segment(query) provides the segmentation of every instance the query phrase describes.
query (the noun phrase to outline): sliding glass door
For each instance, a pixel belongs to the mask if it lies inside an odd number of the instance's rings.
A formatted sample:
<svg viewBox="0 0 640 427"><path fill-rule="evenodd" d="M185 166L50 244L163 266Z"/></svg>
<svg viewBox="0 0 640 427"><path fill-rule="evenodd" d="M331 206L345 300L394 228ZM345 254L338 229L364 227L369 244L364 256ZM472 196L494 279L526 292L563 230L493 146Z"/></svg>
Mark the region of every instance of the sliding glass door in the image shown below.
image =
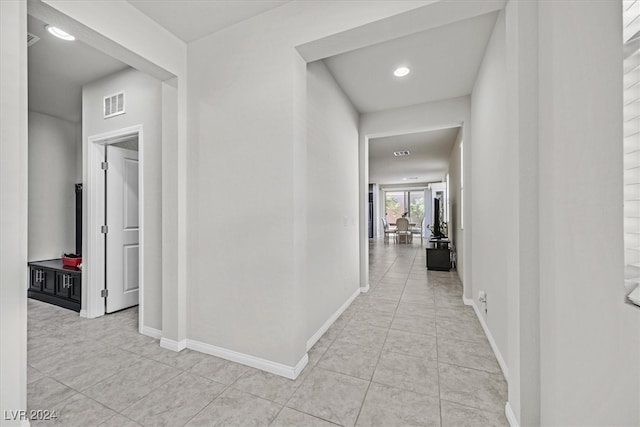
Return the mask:
<svg viewBox="0 0 640 427"><path fill-rule="evenodd" d="M385 214L386 218L389 223L395 223L396 219L402 217L407 210L407 205L406 201L405 192L386 192L385 197Z"/></svg>
<svg viewBox="0 0 640 427"><path fill-rule="evenodd" d="M408 196L409 204L409 216L416 224L420 224L421 220L424 218L425 212L425 208L424 189L419 191L411 191L407 192Z"/></svg>
<svg viewBox="0 0 640 427"><path fill-rule="evenodd" d="M389 223L395 223L395 220L403 216L410 218L412 223L419 224L424 217L425 209L424 190L413 190L411 191L391 191L385 192L385 212L386 218Z"/></svg>

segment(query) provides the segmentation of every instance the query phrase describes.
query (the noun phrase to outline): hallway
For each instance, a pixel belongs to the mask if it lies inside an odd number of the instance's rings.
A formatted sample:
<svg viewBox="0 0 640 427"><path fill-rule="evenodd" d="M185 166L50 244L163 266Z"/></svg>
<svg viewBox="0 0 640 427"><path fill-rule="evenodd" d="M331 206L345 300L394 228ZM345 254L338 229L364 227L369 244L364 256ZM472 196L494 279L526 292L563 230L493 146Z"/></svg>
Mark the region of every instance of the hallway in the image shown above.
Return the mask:
<svg viewBox="0 0 640 427"><path fill-rule="evenodd" d="M58 425L89 426L181 425L198 426L221 425L294 426L369 425L390 426L413 425L472 426L508 425L504 414L506 383L474 312L461 301L462 287L454 272L426 272L424 249L416 241L411 245L384 244L382 240L371 240L370 245L370 293L359 296L310 351L308 365L297 380L293 381L211 356L188 350L177 353L160 348L157 340L137 334L137 308L90 320L80 318L73 312L33 300L28 300L28 410L56 410ZM53 421L32 421L32 425L49 425Z"/></svg>

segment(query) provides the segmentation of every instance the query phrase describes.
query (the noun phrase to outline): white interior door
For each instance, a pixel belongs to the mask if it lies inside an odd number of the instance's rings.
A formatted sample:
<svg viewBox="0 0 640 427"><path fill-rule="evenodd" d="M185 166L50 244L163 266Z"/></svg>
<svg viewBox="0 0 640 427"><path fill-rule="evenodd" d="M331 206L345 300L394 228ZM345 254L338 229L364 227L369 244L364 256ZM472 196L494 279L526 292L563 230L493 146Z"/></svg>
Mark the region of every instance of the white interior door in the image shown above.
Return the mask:
<svg viewBox="0 0 640 427"><path fill-rule="evenodd" d="M139 284L139 220L138 197L138 152L130 149L121 148L114 145L109 145L105 148L108 167L106 171L106 223L108 227L106 237L106 288L108 292L106 300L106 312L111 313L138 304Z"/></svg>

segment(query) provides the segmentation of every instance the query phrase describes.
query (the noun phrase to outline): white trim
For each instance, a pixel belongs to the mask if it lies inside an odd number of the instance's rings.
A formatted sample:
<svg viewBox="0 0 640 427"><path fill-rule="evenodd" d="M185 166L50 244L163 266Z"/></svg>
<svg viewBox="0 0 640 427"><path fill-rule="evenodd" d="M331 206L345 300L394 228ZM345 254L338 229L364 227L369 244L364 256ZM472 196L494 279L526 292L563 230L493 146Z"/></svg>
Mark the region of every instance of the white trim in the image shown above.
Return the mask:
<svg viewBox="0 0 640 427"><path fill-rule="evenodd" d="M177 352L179 352L184 349L187 348L187 340L185 339L186 340L176 341L163 337L161 338L160 339L160 347Z"/></svg>
<svg viewBox="0 0 640 427"><path fill-rule="evenodd" d="M79 313L79 316L83 318L87 318L88 317L87 314L87 310L85 309L81 309Z"/></svg>
<svg viewBox="0 0 640 427"><path fill-rule="evenodd" d="M509 401L508 403L508 400L505 406L505 414L510 426L513 427L519 427L519 424L514 412L513 411Z"/></svg>
<svg viewBox="0 0 640 427"><path fill-rule="evenodd" d="M307 341L306 348L308 352L331 326L350 305L357 296L362 292L362 288L358 288L343 304L337 311L330 316L327 320L311 338Z"/></svg>
<svg viewBox="0 0 640 427"><path fill-rule="evenodd" d="M103 260L105 256L104 236L100 231L100 227L103 223L104 207L104 187L103 183L104 175L99 165L105 158L105 146L122 141L133 136L138 136L139 166L138 174L139 180L139 297L139 324L143 326L144 300L144 202L144 141L143 124L123 128L95 135L88 137L87 194L87 242L83 242L83 247L89 248L87 259L83 260L83 281L85 285L83 291L87 295L85 311L87 318L99 317L105 314L105 307L104 300L100 295L104 282L104 269L95 264L95 260Z"/></svg>
<svg viewBox="0 0 640 427"><path fill-rule="evenodd" d="M246 354L204 343L194 340L186 339L187 348L207 354L215 356L281 376L291 379L296 379L300 373L308 363L308 354L306 353L295 366L290 366Z"/></svg>
<svg viewBox="0 0 640 427"><path fill-rule="evenodd" d="M368 283L367 282L366 286L362 287L360 287L360 293L368 293L370 289L370 284Z"/></svg>
<svg viewBox="0 0 640 427"><path fill-rule="evenodd" d="M87 253L83 263L83 293L86 293L86 308L87 318L94 318L104 315L104 302L100 295L101 288L100 283L104 283L104 270L93 266L95 260L104 259L104 239L99 229L104 210L100 208L100 200L104 200L104 186L99 185L102 178L99 174L98 164L104 160L104 146L96 143L100 137L88 137L87 179L86 192L87 206L86 241L83 245Z"/></svg>
<svg viewBox="0 0 640 427"><path fill-rule="evenodd" d="M493 351L495 355L504 377L508 384L509 379L508 372L508 368L506 363L486 323L473 299L463 298L464 304L473 307L477 317L483 329Z"/></svg>
<svg viewBox="0 0 640 427"><path fill-rule="evenodd" d="M156 339L161 339L162 337L162 331L148 326L143 326L142 324L139 328L139 333L146 336Z"/></svg>

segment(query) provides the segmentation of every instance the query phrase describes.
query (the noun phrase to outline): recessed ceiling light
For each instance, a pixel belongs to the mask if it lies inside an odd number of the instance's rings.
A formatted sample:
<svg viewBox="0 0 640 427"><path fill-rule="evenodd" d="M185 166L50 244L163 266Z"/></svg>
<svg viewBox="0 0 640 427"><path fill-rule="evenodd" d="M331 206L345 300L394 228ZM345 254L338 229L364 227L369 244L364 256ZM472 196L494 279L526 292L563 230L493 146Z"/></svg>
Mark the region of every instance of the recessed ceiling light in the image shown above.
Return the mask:
<svg viewBox="0 0 640 427"><path fill-rule="evenodd" d="M76 38L72 35L54 26L48 25L47 24L45 28L46 28L48 32L56 37L67 41L72 41Z"/></svg>
<svg viewBox="0 0 640 427"><path fill-rule="evenodd" d="M410 69L407 67L400 67L396 69L393 74L397 77L403 77L409 74L410 73Z"/></svg>
<svg viewBox="0 0 640 427"><path fill-rule="evenodd" d="M410 155L410 152L407 150L401 150L403 151L399 151L393 152L394 156L396 156L397 157Z"/></svg>

